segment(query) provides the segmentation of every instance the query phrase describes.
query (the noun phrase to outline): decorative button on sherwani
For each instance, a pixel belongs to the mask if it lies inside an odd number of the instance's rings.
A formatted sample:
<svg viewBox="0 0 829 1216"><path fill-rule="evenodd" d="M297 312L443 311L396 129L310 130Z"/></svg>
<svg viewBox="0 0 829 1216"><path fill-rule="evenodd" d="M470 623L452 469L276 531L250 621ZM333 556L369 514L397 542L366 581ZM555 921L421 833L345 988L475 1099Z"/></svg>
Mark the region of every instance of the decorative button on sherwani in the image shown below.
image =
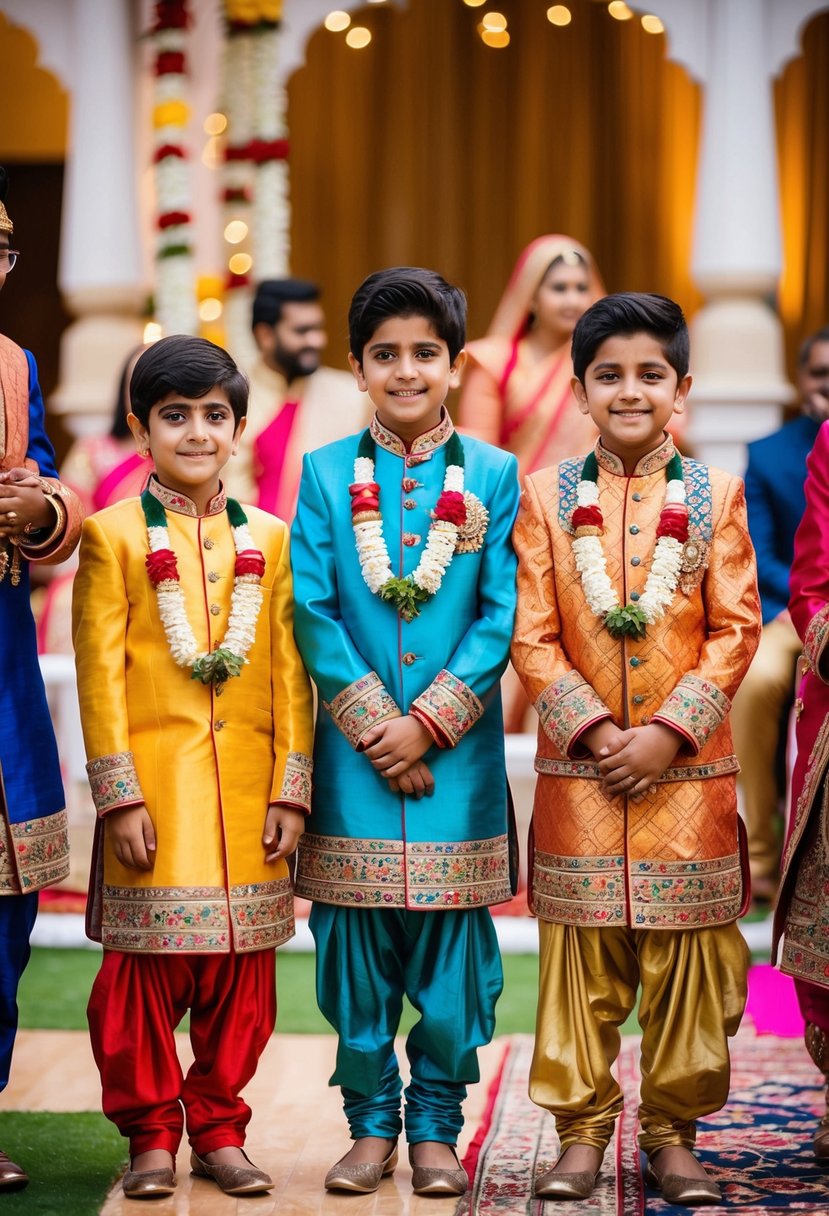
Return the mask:
<svg viewBox="0 0 829 1216"><path fill-rule="evenodd" d="M207 576L210 583L215 583L219 580L220 576L219 572L214 571L210 571Z"/></svg>
<svg viewBox="0 0 829 1216"><path fill-rule="evenodd" d="M411 510L415 508L417 504L416 504L415 500L409 499L408 498L404 501L403 505L406 510Z"/></svg>
<svg viewBox="0 0 829 1216"><path fill-rule="evenodd" d="M403 653L402 660L403 664L407 666L411 666L416 661L417 657L414 653L410 652Z"/></svg>
<svg viewBox="0 0 829 1216"><path fill-rule="evenodd" d="M226 724L226 720L217 720L214 724L214 731L221 731Z"/></svg>
<svg viewBox="0 0 829 1216"><path fill-rule="evenodd" d="M211 614L215 616L219 615L221 611L221 605L214 603L211 604L209 609Z"/></svg>
<svg viewBox="0 0 829 1216"><path fill-rule="evenodd" d="M208 550L213 549L215 541L209 537L205 537L203 541L203 547Z"/></svg>
<svg viewBox="0 0 829 1216"><path fill-rule="evenodd" d="M641 564L641 559L638 555L631 558L631 565L635 567Z"/></svg>
<svg viewBox="0 0 829 1216"><path fill-rule="evenodd" d="M403 533L402 542L406 547L413 547L420 543L422 537L418 534L410 533Z"/></svg>

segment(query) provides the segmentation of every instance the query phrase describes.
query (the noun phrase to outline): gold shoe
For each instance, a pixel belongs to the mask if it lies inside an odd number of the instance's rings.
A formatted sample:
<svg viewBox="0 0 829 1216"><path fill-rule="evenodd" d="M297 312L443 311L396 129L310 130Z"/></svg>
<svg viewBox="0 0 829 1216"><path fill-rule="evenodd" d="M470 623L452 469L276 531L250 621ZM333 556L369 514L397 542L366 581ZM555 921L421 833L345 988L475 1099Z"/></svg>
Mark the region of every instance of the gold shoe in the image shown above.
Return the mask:
<svg viewBox="0 0 829 1216"><path fill-rule="evenodd" d="M342 1158L327 1173L324 1183L326 1190L341 1190L362 1193L370 1193L377 1190L383 1177L392 1175L399 1159L396 1139L388 1156L380 1163L368 1162L349 1166L341 1164Z"/></svg>
<svg viewBox="0 0 829 1216"><path fill-rule="evenodd" d="M176 1187L176 1179L173 1169L167 1167L154 1170L133 1172L131 1168L124 1173L122 1180L122 1186L125 1197L132 1199L148 1199L166 1196L172 1194Z"/></svg>
<svg viewBox="0 0 829 1216"><path fill-rule="evenodd" d="M454 1146L449 1146L457 1163L457 1169L452 1169L418 1166L413 1159L413 1146L409 1145L409 1160L412 1167L412 1186L415 1194L424 1195L463 1195L468 1188L469 1179L459 1160Z"/></svg>
<svg viewBox="0 0 829 1216"><path fill-rule="evenodd" d="M0 1151L0 1189L7 1190L23 1189L29 1183L29 1177L23 1169Z"/></svg>
<svg viewBox="0 0 829 1216"><path fill-rule="evenodd" d="M599 1176L600 1170L595 1173L588 1171L566 1173L551 1169L537 1178L534 1185L534 1196L545 1199L573 1200L589 1198L592 1194Z"/></svg>
<svg viewBox="0 0 829 1216"><path fill-rule="evenodd" d="M249 1163L248 1167L225 1164L211 1164L198 1156L194 1150L191 1151L191 1172L194 1176L212 1179L224 1193L231 1195L242 1195L260 1193L270 1189L274 1186L271 1177L251 1163L242 1149L242 1154Z"/></svg>
<svg viewBox="0 0 829 1216"><path fill-rule="evenodd" d="M717 1203L721 1202L723 1197L720 1187L709 1178L698 1178L686 1177L676 1174L668 1174L660 1175L649 1161L645 1173L645 1180L648 1185L660 1190L663 1198L667 1203L688 1206Z"/></svg>

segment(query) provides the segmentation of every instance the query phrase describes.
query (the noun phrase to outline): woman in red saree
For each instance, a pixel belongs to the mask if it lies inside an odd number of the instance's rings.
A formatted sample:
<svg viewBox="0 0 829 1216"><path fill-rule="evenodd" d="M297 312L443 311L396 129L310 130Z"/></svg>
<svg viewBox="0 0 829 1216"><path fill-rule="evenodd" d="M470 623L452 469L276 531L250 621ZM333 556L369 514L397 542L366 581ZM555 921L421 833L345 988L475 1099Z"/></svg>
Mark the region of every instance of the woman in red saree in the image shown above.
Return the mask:
<svg viewBox="0 0 829 1216"><path fill-rule="evenodd" d="M591 419L578 411L570 386L572 371L570 344L574 326L584 311L606 292L589 251L570 237L556 234L538 237L520 255L485 338L467 344L469 362L459 406L459 426L466 433L509 450L518 456L520 476L590 450L597 435Z"/></svg>

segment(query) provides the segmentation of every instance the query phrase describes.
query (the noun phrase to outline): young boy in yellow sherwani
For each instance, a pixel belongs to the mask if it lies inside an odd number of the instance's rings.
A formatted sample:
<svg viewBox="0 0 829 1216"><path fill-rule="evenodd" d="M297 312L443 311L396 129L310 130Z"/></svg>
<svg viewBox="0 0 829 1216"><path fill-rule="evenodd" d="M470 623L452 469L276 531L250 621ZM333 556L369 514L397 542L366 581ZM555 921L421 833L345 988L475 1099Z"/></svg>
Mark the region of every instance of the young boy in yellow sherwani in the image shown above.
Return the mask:
<svg viewBox="0 0 829 1216"><path fill-rule="evenodd" d="M270 1177L250 1164L242 1148L251 1111L240 1097L271 1034L275 1021L274 948L293 934L293 898L286 857L295 850L310 803L312 723L311 689L293 640L292 590L287 526L273 516L226 498L219 478L244 429L248 382L225 351L204 340L178 335L158 341L138 359L131 380L129 422L140 450L151 452L156 472L143 494L103 510L85 522L73 606L74 638L88 772L100 821L90 889L91 936L103 941L105 956L88 1005L93 1050L102 1078L104 1111L130 1141L131 1164L123 1185L127 1196L142 1199L172 1192L176 1154L186 1115L193 1173L211 1178L229 1195L269 1190ZM172 1033L188 1009L195 1062L183 1078Z"/></svg>
<svg viewBox="0 0 829 1216"><path fill-rule="evenodd" d="M554 1168L536 1180L535 1193L543 1198L583 1198L591 1193L623 1099L610 1070L620 1046L619 1028L634 1007L639 986L642 1039L640 1142L649 1159L647 1180L671 1203L715 1203L721 1193L692 1153L697 1118L725 1104L729 1082L728 1036L736 1032L745 1003L747 951L735 922L748 896L739 842L729 705L756 648L761 620L741 479L679 456L664 427L683 406L690 387L688 333L680 308L665 297L628 293L594 303L579 321L573 338L574 394L601 434L593 453L528 477L515 536L519 562L519 600L512 660L540 717L533 820L532 901L540 927L540 994L530 1096L555 1114L562 1152Z"/></svg>

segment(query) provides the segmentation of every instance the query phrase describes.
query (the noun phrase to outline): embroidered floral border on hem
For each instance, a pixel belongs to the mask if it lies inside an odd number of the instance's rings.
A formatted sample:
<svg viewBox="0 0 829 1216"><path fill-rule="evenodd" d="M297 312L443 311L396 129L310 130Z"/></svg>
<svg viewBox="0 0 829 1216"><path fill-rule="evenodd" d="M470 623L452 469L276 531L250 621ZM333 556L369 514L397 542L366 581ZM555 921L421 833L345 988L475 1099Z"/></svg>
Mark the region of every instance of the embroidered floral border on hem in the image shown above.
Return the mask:
<svg viewBox="0 0 829 1216"><path fill-rule="evenodd" d="M544 688L536 701L536 709L544 731L564 756L568 756L576 735L592 723L612 716L610 711L586 679L577 671L573 670L560 677Z"/></svg>
<svg viewBox="0 0 829 1216"><path fill-rule="evenodd" d="M93 801L99 816L104 816L112 810L144 802L132 751L127 751L103 756L90 761L86 765Z"/></svg>
<svg viewBox="0 0 829 1216"><path fill-rule="evenodd" d="M231 949L242 952L274 947L288 940L294 933L293 894L288 877L271 882L233 886L227 893L222 887L117 887L107 884L103 885L101 940L104 947L138 953L228 953Z"/></svg>
<svg viewBox="0 0 829 1216"><path fill-rule="evenodd" d="M510 899L508 841L506 835L479 841L441 842L404 842L397 840L353 839L306 833L299 844L296 880L296 895L322 902L343 906L380 907L441 908L485 906Z"/></svg>
<svg viewBox="0 0 829 1216"><path fill-rule="evenodd" d="M310 812L312 788L313 760L311 756L297 752L289 752L287 756L284 775L281 790L278 801L285 801L301 806L306 812Z"/></svg>
<svg viewBox="0 0 829 1216"><path fill-rule="evenodd" d="M371 671L342 690L330 703L323 702L335 724L353 747L357 747L363 735L372 727L388 719L401 716L401 711L376 673Z"/></svg>
<svg viewBox="0 0 829 1216"><path fill-rule="evenodd" d="M698 752L702 749L727 716L731 707L731 702L724 692L712 682L691 674L685 674L652 718L652 722L661 722L674 727L687 738Z"/></svg>
<svg viewBox="0 0 829 1216"><path fill-rule="evenodd" d="M546 853L537 849L532 859L532 908L539 918L559 923L586 926L619 926L625 923L624 857L620 856L598 856L580 857Z"/></svg>
<svg viewBox="0 0 829 1216"><path fill-rule="evenodd" d="M472 689L446 669L441 669L430 686L412 702L412 708L429 720L442 735L446 736L449 745L454 748L483 714L485 708Z"/></svg>
<svg viewBox="0 0 829 1216"><path fill-rule="evenodd" d="M23 893L30 893L62 881L68 877L70 868L69 855L68 820L67 812L62 810L51 815L9 825L11 840L14 851L14 860Z"/></svg>
<svg viewBox="0 0 829 1216"><path fill-rule="evenodd" d="M829 636L829 604L822 607L811 619L806 630L804 642L804 654L813 673L820 679L827 682L820 673L820 664Z"/></svg>

